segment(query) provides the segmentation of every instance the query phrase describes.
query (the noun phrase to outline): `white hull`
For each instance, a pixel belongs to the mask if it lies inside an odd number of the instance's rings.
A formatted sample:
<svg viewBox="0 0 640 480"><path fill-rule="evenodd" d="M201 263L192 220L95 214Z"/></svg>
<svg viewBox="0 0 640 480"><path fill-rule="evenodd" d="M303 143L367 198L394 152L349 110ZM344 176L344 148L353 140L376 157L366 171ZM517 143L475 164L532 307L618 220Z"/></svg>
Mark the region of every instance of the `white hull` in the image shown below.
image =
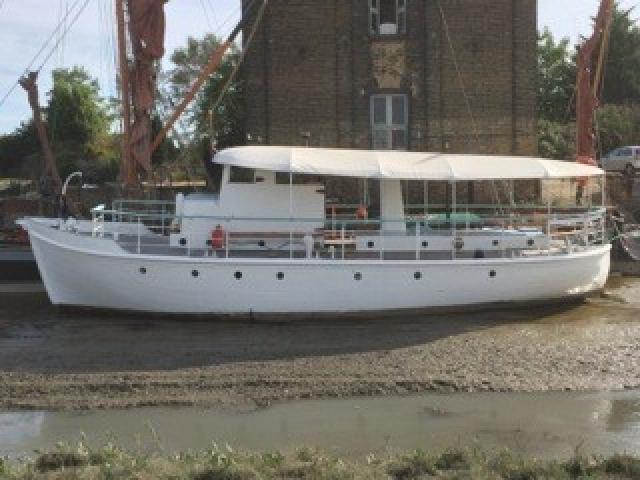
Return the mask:
<svg viewBox="0 0 640 480"><path fill-rule="evenodd" d="M610 245L605 245L574 253L554 256L484 259L424 261L377 261L192 258L132 254L124 251L112 240L75 235L53 229L35 219L27 219L25 223L48 295L53 304L133 311L178 314L316 313L386 311L394 310L463 307L485 304L538 301L582 296L604 287L608 276L610 263ZM242 273L242 279L234 278L237 271ZM420 272L421 278L415 279L416 272ZM361 280L353 278L359 272ZM283 279L276 278L281 271Z"/></svg>

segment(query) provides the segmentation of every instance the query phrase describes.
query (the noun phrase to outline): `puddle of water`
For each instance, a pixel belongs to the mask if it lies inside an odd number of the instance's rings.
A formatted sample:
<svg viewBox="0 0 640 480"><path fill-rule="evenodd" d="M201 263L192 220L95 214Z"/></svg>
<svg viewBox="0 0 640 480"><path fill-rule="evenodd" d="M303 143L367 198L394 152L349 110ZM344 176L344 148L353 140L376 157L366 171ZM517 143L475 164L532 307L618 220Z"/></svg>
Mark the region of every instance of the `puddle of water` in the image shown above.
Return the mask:
<svg viewBox="0 0 640 480"><path fill-rule="evenodd" d="M168 452L207 448L213 441L241 449L290 451L301 446L313 446L345 457L360 458L371 452L380 453L418 448L435 451L450 447L478 446L485 450L508 448L521 454L542 457L568 457L580 445L583 453L610 454L616 452L640 454L640 392L582 394L570 393L518 394L487 393L442 395L432 394L418 396L307 401L279 404L268 409L245 413L195 408L146 408L127 410L80 412L33 412L0 414L0 454L13 457L33 454L34 450L51 448L59 441L76 442L86 433L88 443L97 447L112 438L119 444L134 450L149 451L161 448Z"/></svg>

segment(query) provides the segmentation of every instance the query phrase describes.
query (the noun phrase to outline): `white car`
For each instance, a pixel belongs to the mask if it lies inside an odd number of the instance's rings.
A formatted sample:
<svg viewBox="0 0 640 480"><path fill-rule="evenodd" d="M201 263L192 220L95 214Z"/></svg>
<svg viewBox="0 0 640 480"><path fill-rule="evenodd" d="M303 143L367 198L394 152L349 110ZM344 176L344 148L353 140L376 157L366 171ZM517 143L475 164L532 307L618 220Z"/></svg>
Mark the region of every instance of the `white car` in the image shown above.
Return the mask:
<svg viewBox="0 0 640 480"><path fill-rule="evenodd" d="M640 146L629 146L616 149L601 158L601 167L607 171L618 171L623 172L628 175L633 175L640 170Z"/></svg>

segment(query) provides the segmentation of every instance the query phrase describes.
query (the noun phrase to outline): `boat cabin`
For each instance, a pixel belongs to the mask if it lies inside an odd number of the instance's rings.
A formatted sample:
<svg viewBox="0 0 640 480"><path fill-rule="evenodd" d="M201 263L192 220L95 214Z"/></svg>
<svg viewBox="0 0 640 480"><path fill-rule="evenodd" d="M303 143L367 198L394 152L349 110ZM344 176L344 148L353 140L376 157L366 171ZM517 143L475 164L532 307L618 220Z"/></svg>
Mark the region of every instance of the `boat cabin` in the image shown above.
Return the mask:
<svg viewBox="0 0 640 480"><path fill-rule="evenodd" d="M532 210L529 218L511 211L505 214L500 206L478 213L472 205L456 205L456 183L477 180L496 180L567 178L575 176L588 177L600 175L600 169L579 164L524 157L507 157L398 152L381 152L279 147L237 147L220 152L213 160L221 173L218 192L212 193L177 194L175 206L176 222L170 235L170 248L202 252L207 255L237 255L309 257L380 258L481 258L506 255L519 255L548 250L551 245L550 218L543 219ZM327 204L324 185L316 179L327 176L338 176L379 180L379 203L374 210L379 213L374 219L369 216L369 205L351 206L351 213L336 213L336 206ZM420 213L409 215L403 192L404 181L447 181L453 190L452 203L445 210L430 207L426 199ZM589 217L579 216L571 221L589 225L592 235L602 236L602 225ZM304 175L312 176L309 183L297 181Z"/></svg>

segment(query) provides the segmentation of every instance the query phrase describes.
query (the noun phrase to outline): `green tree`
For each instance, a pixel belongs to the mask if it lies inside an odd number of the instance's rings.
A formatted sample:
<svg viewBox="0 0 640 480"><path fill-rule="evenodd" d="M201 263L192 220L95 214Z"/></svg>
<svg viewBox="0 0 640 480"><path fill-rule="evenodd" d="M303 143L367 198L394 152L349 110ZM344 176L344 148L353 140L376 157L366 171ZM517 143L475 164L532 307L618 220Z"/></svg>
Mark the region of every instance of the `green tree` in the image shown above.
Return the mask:
<svg viewBox="0 0 640 480"><path fill-rule="evenodd" d="M244 111L243 90L241 82L235 78L221 103L210 118L210 113L221 91L239 60L239 52L233 48L225 56L220 66L206 83L186 112L179 128L183 132L190 134L189 146L194 150L196 156L201 154L202 140L214 134L221 148L245 143L244 128ZM186 46L176 49L170 57L173 66L167 75L165 93L166 103L172 106L178 104L208 62L212 53L222 44L214 34L207 34L202 39L188 38ZM209 125L212 117L213 125Z"/></svg>
<svg viewBox="0 0 640 480"><path fill-rule="evenodd" d="M632 10L622 10L616 6L612 24L609 48L605 71L603 95L603 102L607 104L614 104L619 105L632 102L640 103L640 27L631 17Z"/></svg>
<svg viewBox="0 0 640 480"><path fill-rule="evenodd" d="M570 107L573 98L576 80L576 66L571 54L569 39L565 37L557 41L547 27L538 37L538 115L540 119L555 122L566 122L573 112Z"/></svg>
<svg viewBox="0 0 640 480"><path fill-rule="evenodd" d="M571 125L565 122L556 122L540 118L538 121L538 151L541 157L562 160L568 160L575 156L575 135Z"/></svg>
<svg viewBox="0 0 640 480"><path fill-rule="evenodd" d="M0 176L17 177L29 177L35 179L39 178L39 173L35 175L32 172L40 167L38 159L32 158L39 153L40 149L34 126L31 121L21 124L14 132L0 136Z"/></svg>
<svg viewBox="0 0 640 480"><path fill-rule="evenodd" d="M50 135L53 142L70 142L87 145L108 133L111 120L108 113L107 107L100 96L99 86L97 80L91 78L84 68L74 67L70 69L58 69L53 71L53 86L50 92L47 110Z"/></svg>
<svg viewBox="0 0 640 480"><path fill-rule="evenodd" d="M607 153L621 146L630 145L636 145L640 144L640 105L636 104L630 104L628 105L606 105L600 108L597 114L597 122L600 144L600 148L603 153Z"/></svg>
<svg viewBox="0 0 640 480"><path fill-rule="evenodd" d="M49 135L61 174L65 176L75 170L81 170L90 181L114 180L118 169L117 162L119 148L118 143L110 128L114 118L110 111L109 105L101 96L98 82L88 74L86 70L80 67L74 67L70 69L58 69L53 71L53 87L48 93L47 117L49 128Z"/></svg>

